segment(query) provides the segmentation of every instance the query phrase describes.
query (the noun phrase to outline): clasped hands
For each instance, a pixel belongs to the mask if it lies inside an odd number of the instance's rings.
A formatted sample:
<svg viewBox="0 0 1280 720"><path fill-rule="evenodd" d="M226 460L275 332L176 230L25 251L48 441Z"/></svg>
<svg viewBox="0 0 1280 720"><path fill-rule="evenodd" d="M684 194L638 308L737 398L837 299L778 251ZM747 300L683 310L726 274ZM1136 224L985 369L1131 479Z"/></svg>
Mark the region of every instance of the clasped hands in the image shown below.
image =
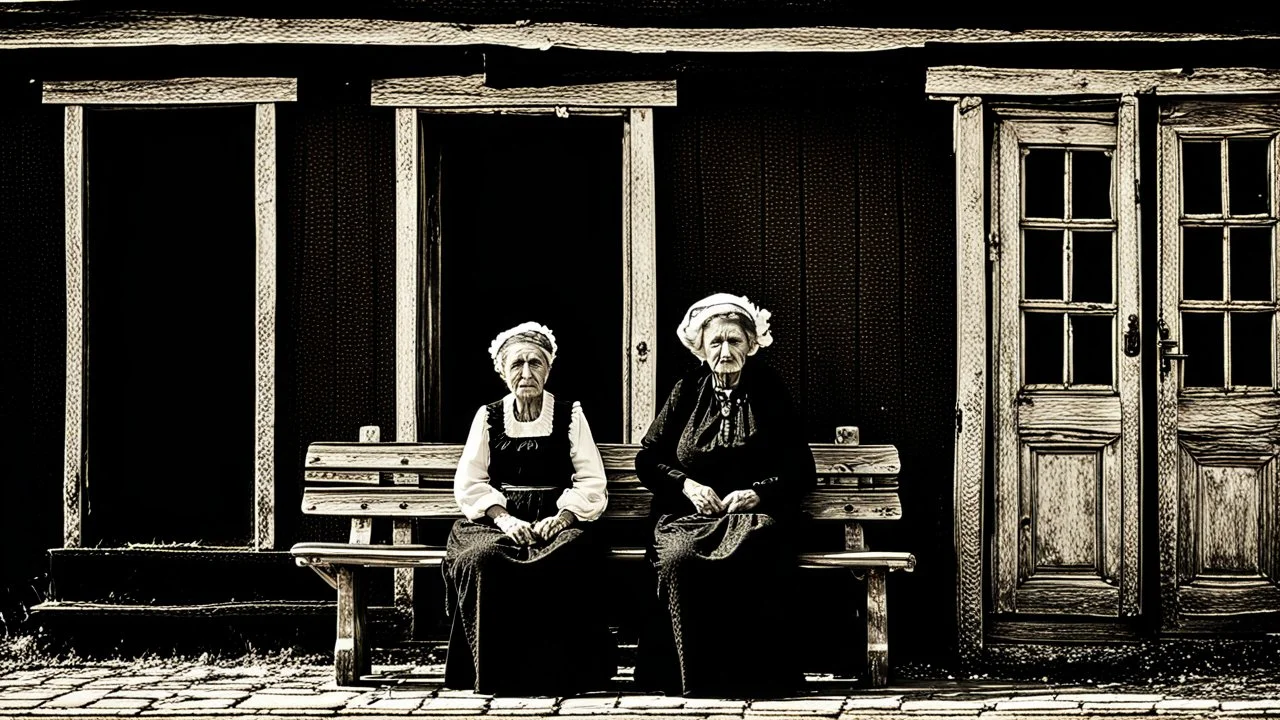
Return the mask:
<svg viewBox="0 0 1280 720"><path fill-rule="evenodd" d="M494 518L495 525L507 536L520 545L534 545L540 542L548 542L572 524L573 516L563 511L556 515L541 519L533 523L528 522L508 513L503 513Z"/></svg>
<svg viewBox="0 0 1280 720"><path fill-rule="evenodd" d="M722 498L711 487L686 478L683 485L683 493L693 504L699 514L713 516L728 513L747 512L758 506L760 502L760 496L752 489L732 491Z"/></svg>

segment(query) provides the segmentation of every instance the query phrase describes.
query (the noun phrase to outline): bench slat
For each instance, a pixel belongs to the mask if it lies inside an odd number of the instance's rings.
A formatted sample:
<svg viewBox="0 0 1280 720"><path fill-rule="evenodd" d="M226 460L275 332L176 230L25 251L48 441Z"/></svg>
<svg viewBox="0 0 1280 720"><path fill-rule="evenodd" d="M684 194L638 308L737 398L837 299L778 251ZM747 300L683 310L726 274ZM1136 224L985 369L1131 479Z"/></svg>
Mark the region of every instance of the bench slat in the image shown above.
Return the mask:
<svg viewBox="0 0 1280 720"><path fill-rule="evenodd" d="M298 543L290 552L301 566L325 565L355 565L377 567L437 567L446 556L446 549L423 545L376 545L366 546L337 543ZM810 568L844 567L849 568L885 568L891 571L895 570L914 571L916 561L913 554L901 552L801 552L797 557L800 566ZM615 557L627 559L644 559L644 548L613 548L610 553Z"/></svg>
<svg viewBox="0 0 1280 720"><path fill-rule="evenodd" d="M425 443L337 443L319 442L309 445L304 464L307 482L332 482L378 484L378 472L416 474L434 478L452 478L461 456L462 445ZM891 445L858 445L810 444L819 475L829 480L844 477L866 478L877 484L896 482L900 470L900 461L896 447ZM634 461L638 445L605 443L598 446L611 479L616 474L634 476Z"/></svg>
<svg viewBox="0 0 1280 720"><path fill-rule="evenodd" d="M460 512L451 490L393 486L375 487L314 487L305 489L301 511L305 514L339 516L411 518L459 518ZM897 519L903 514L897 492L880 489L859 489L855 487L822 487L808 494L801 503L801 508L819 520L874 520ZM615 488L610 493L606 518L644 518L648 516L652 496L647 490Z"/></svg>

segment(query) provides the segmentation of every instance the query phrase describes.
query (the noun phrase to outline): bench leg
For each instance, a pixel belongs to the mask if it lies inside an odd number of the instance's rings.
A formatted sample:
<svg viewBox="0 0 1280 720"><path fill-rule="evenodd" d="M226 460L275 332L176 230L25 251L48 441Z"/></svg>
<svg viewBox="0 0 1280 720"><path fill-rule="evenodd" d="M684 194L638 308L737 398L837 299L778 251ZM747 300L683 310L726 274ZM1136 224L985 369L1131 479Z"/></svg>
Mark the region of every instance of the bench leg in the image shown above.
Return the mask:
<svg viewBox="0 0 1280 720"><path fill-rule="evenodd" d="M365 607L362 588L363 574L358 567L340 566L338 570L337 635L334 652L335 678L338 685L343 686L353 685L370 670L367 653L365 631Z"/></svg>
<svg viewBox="0 0 1280 720"><path fill-rule="evenodd" d="M866 632L867 640L867 674L872 687L885 687L888 683L888 665L886 568L870 568L866 574L867 596Z"/></svg>

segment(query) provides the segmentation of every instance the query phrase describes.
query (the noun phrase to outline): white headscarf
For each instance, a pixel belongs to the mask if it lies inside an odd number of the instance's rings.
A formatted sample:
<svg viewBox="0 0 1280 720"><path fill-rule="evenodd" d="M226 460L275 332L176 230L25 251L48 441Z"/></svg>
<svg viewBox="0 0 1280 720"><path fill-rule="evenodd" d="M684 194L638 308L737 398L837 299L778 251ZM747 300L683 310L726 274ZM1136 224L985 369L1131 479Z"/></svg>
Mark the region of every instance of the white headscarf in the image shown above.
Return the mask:
<svg viewBox="0 0 1280 720"><path fill-rule="evenodd" d="M716 293L694 303L687 311L677 329L677 333L682 344L701 360L705 361L705 351L702 341L702 331L711 318L729 313L737 314L746 319L755 336L755 344L747 355L753 355L760 347L768 347L773 341L769 326L770 312L751 303L747 297L724 293Z"/></svg>
<svg viewBox="0 0 1280 720"><path fill-rule="evenodd" d="M489 353L493 362L495 371L502 375L503 371L501 353L503 347L508 341L517 336L526 333L535 333L545 339L544 343L531 338L531 342L541 347L548 354L548 365L553 364L558 349L555 338L551 330L542 324L534 322L526 322L501 332L494 339L489 348Z"/></svg>

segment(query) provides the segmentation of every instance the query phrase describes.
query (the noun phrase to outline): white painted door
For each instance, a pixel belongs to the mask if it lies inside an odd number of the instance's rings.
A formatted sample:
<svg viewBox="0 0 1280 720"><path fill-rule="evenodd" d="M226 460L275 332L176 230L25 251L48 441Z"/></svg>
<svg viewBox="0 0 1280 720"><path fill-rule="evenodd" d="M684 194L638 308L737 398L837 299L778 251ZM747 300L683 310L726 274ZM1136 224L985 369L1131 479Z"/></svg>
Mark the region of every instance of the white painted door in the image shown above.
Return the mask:
<svg viewBox="0 0 1280 720"><path fill-rule="evenodd" d="M1116 619L1138 613L1140 386L1140 346L1125 347L1131 320L1139 317L1137 204L1135 199L1136 137L1133 99L1127 98L1102 112L1054 113L1009 110L997 114L993 169L993 349L995 444L994 505L991 563L992 598L997 620L1029 615Z"/></svg>
<svg viewBox="0 0 1280 720"><path fill-rule="evenodd" d="M1277 382L1277 210L1280 206L1280 104L1187 102L1166 104L1160 112L1160 312L1167 331L1158 382L1159 506L1162 624L1165 631L1265 630L1280 627L1280 484L1275 465L1280 446L1280 397Z"/></svg>

